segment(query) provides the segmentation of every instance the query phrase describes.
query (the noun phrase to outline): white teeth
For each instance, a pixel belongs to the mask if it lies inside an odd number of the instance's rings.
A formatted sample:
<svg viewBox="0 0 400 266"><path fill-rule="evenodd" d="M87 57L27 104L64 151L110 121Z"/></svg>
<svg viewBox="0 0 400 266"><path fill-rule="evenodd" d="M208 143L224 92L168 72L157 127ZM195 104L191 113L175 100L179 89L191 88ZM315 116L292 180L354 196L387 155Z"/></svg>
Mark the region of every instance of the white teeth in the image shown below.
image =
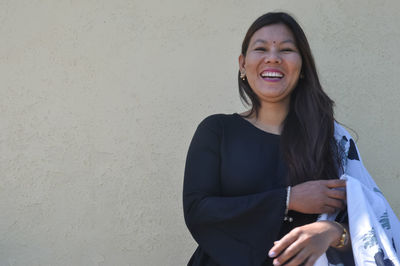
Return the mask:
<svg viewBox="0 0 400 266"><path fill-rule="evenodd" d="M274 78L275 77L282 78L283 76L283 74L276 72L264 72L260 75L263 77L270 77Z"/></svg>

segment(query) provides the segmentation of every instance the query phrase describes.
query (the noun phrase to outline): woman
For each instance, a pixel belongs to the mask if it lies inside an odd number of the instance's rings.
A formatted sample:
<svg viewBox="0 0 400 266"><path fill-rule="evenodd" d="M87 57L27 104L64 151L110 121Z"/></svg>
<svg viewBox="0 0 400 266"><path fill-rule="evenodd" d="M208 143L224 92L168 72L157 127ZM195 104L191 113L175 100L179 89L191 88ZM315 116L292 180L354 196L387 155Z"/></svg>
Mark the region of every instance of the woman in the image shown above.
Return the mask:
<svg viewBox="0 0 400 266"><path fill-rule="evenodd" d="M286 13L267 13L256 20L250 27L244 39L239 60L239 89L241 98L252 107L243 114L213 115L200 122L190 146L186 162L183 197L186 224L199 246L187 265L230 265L313 265L318 258L329 249L338 255L347 259L345 265L353 265L347 226L345 181L338 179L343 172L341 151L334 139L333 101L324 93L320 84L310 48L304 33L296 21ZM319 214L340 212L336 221L316 221Z"/></svg>

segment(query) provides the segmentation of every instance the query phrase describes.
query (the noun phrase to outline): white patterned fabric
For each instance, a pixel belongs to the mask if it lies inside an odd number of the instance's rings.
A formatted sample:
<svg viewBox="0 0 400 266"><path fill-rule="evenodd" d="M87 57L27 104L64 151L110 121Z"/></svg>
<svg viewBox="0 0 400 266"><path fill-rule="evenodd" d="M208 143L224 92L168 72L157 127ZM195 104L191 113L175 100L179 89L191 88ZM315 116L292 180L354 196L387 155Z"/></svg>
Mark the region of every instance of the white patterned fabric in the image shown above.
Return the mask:
<svg viewBox="0 0 400 266"><path fill-rule="evenodd" d="M343 174L340 179L346 179L347 207L349 225L352 248L355 264L360 266L379 265L400 265L400 223L390 206L374 181L364 166L356 146L349 133L339 124L335 124L335 138L338 143L343 165ZM329 262L326 253L315 263L315 266L345 265L340 263L333 263ZM324 214L319 217L319 220L335 220L337 213L330 215Z"/></svg>

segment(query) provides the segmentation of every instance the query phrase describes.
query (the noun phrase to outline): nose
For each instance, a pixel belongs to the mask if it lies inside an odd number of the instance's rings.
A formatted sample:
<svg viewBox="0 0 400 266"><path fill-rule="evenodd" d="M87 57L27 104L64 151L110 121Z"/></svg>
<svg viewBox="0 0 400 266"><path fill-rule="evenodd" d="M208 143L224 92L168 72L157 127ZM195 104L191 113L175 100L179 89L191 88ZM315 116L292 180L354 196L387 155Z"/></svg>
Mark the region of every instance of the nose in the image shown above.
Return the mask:
<svg viewBox="0 0 400 266"><path fill-rule="evenodd" d="M271 52L266 54L264 62L267 63L280 64L282 62L281 58L277 52L271 51Z"/></svg>

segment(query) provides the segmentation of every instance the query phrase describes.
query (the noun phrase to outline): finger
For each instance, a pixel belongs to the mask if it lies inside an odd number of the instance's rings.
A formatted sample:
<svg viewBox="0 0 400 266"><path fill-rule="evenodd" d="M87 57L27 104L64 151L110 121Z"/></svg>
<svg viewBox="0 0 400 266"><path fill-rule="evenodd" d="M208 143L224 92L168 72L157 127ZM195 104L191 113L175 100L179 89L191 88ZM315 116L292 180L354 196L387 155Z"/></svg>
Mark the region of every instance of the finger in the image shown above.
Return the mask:
<svg viewBox="0 0 400 266"><path fill-rule="evenodd" d="M304 253L296 260L294 261L299 261L299 263L293 263L290 259L294 257L295 255L297 258L298 253L301 253L303 248L304 248L305 244L304 242L296 241L282 252L274 261L274 265L281 265L283 264L290 260L290 261L288 265L298 265L306 259L306 257ZM300 260L301 256L305 258L301 261L298 260Z"/></svg>
<svg viewBox="0 0 400 266"><path fill-rule="evenodd" d="M342 187L346 187L346 180L334 179L332 180L327 180L326 182L326 186L329 188L335 188Z"/></svg>
<svg viewBox="0 0 400 266"><path fill-rule="evenodd" d="M346 200L346 191L342 190L334 189L327 189L326 194L331 198L339 199L342 200Z"/></svg>
<svg viewBox="0 0 400 266"><path fill-rule="evenodd" d="M316 255L311 255L307 260L304 266L313 266L319 257L315 256Z"/></svg>
<svg viewBox="0 0 400 266"><path fill-rule="evenodd" d="M303 249L294 257L286 264L284 265L289 266L296 266L300 265L305 262L310 255L310 252L305 249Z"/></svg>
<svg viewBox="0 0 400 266"><path fill-rule="evenodd" d="M325 204L330 207L332 207L336 209L344 209L345 206L343 201L341 200L334 199L330 198L327 198Z"/></svg>
<svg viewBox="0 0 400 266"><path fill-rule="evenodd" d="M295 241L296 241L301 231L299 228L295 228L278 241L276 241L274 242L274 246L269 250L268 254L271 258L275 257L279 254L290 245Z"/></svg>
<svg viewBox="0 0 400 266"><path fill-rule="evenodd" d="M324 205L321 209L320 213L321 212L322 213L326 213L331 214L336 212L336 209L330 206L326 205Z"/></svg>

